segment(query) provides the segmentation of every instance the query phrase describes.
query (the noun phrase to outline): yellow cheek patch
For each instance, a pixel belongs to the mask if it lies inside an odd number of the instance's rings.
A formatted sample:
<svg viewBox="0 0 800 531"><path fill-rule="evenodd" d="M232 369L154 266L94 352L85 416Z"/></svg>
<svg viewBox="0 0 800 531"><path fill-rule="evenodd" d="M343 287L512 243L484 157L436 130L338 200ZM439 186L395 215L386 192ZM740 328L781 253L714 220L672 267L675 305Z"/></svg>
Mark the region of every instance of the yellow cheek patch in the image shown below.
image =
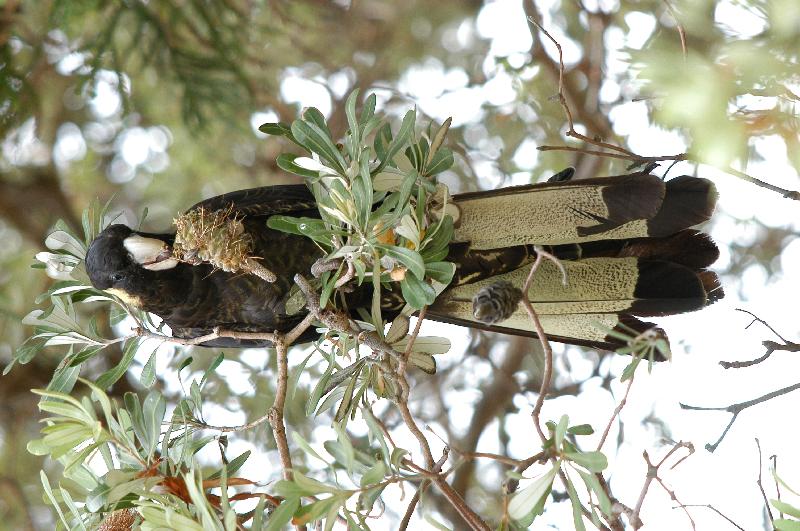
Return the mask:
<svg viewBox="0 0 800 531"><path fill-rule="evenodd" d="M127 304L138 308L142 308L142 303L140 298L136 296L132 295L125 291L121 289L114 288L110 288L105 291L112 294Z"/></svg>

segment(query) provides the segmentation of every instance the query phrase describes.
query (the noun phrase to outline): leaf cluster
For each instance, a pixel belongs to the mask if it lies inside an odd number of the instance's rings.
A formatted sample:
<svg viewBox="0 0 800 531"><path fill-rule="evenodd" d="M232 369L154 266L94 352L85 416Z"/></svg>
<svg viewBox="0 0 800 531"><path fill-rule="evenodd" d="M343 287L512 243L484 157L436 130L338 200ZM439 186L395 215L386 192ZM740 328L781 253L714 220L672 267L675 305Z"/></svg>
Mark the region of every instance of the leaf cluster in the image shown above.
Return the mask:
<svg viewBox="0 0 800 531"><path fill-rule="evenodd" d="M590 515L592 523L602 529L601 515L611 516L611 501L597 476L608 467L607 457L601 451L581 451L573 441L575 437L594 434L593 428L587 424L570 426L568 415L563 415L557 424L551 421L546 423L550 436L542 447L550 460L543 473L522 489L516 492L509 500L507 513L510 520L505 522L507 529L527 529L542 512L552 490L556 476L560 475L565 485L572 507L575 530L585 530L584 514ZM578 494L574 477L576 474L590 497L589 508L585 507ZM518 474L509 473L516 480L522 479Z"/></svg>
<svg viewBox="0 0 800 531"><path fill-rule="evenodd" d="M415 111L407 112L397 134L375 114L376 97L373 93L366 100L360 114L356 113L357 90L347 99L346 110L349 127L340 146L336 144L322 114L316 108L309 108L292 125L269 123L261 126L261 132L286 137L309 154L311 158L286 153L278 157L278 165L285 170L306 178L318 204L320 219L273 216L268 223L271 228L309 237L327 252L326 260L340 262L336 271L323 273L320 305L324 307L332 297L334 290L354 276L359 286L369 279L373 287L372 323L381 330L381 290L395 291L394 283L399 283L402 297L412 310L418 310L434 301L435 296L451 281L455 265L445 261L453 231L452 217L445 213L450 198L445 186L435 184L434 177L452 165L453 153L442 145L448 124L436 128L428 138L415 139Z"/></svg>
<svg viewBox="0 0 800 531"><path fill-rule="evenodd" d="M124 409L110 399L99 386L83 380L91 393L79 399L64 393L44 390L34 391L43 397L38 408L52 416L44 418L43 437L28 443L28 450L37 455L48 455L64 465L63 481L54 489L42 471L41 477L48 500L58 513L61 525L68 529L86 529L94 527L122 510L134 508L142 529L158 529L167 526L178 526L182 529L235 529L238 517L229 505L227 486L253 484L249 481L233 477L251 454L246 452L228 461L223 453L224 466L203 480L195 457L196 453L213 441L213 437L199 437L193 425L191 407L181 403L174 411L163 432L167 403L160 393L153 391L141 403L135 394L126 392ZM221 487L221 499L205 493L211 487Z"/></svg>

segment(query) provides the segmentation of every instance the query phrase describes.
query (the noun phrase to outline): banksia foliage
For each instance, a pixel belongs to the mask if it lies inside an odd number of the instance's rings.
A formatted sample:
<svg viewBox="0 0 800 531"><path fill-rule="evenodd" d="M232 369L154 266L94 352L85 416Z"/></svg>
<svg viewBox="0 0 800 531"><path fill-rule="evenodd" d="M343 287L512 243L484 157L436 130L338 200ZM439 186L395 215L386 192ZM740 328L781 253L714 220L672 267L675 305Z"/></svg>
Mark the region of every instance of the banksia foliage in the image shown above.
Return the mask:
<svg viewBox="0 0 800 531"><path fill-rule="evenodd" d="M473 316L480 321L489 324L493 324L509 318L517 307L523 295L522 290L516 287L510 282L502 280L491 284L479 290L473 298Z"/></svg>
<svg viewBox="0 0 800 531"><path fill-rule="evenodd" d="M189 211L174 220L177 231L173 248L174 256L180 260L192 264L206 262L227 272L243 272L256 275L268 282L275 282L276 275L261 265L251 254L253 244L251 236L245 232L243 223L233 215L230 210L218 210L211 212L200 207Z"/></svg>

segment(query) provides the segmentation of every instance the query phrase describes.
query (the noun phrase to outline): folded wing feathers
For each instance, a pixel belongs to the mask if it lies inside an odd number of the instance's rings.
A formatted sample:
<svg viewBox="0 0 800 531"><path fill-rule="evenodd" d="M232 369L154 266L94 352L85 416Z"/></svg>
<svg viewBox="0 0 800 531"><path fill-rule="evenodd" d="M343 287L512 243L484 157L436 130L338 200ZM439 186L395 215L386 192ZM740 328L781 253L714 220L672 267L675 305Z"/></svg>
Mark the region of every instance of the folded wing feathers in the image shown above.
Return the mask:
<svg viewBox="0 0 800 531"><path fill-rule="evenodd" d="M559 257L567 270L568 286L562 286L559 269L545 260L537 273L529 295L548 335L557 341L607 348L618 348L622 342L607 335L609 330L622 325L640 332L654 325L640 321L631 315L665 315L696 310L723 297L718 275L705 269L718 258L718 248L707 235L687 228L710 219L718 195L710 180L682 176L665 183L651 175L636 174L623 176L534 185L460 195L453 197L461 210L461 223L455 234L456 242L462 242L458 262L463 264L454 287L444 292L427 313L433 319L508 333L535 336L528 316L521 309L496 327L477 322L472 316L471 298L481 287L502 279L521 287L529 269L533 244L542 245Z"/></svg>

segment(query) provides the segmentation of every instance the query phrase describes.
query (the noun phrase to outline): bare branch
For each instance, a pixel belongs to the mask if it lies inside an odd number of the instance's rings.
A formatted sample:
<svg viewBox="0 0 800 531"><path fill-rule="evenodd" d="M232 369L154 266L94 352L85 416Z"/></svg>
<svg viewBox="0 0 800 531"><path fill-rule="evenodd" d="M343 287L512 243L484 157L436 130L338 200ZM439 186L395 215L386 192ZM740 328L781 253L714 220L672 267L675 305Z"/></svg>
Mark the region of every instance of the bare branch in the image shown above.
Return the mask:
<svg viewBox="0 0 800 531"><path fill-rule="evenodd" d="M674 454L680 449L684 448L688 450L688 454L676 462L671 468L674 468L690 455L694 454L694 448L692 444L688 442L679 442L673 446L661 460L655 464L651 461L648 453L645 449L643 456L648 468L644 484L642 488L636 505L633 510L632 514L627 514L634 529L638 529L643 526L643 522L641 521L640 514L645 498L652 482L656 480L669 495L674 500L679 503L673 491L666 486L663 481L658 475L660 467ZM686 513L694 530L695 524L687 510Z"/></svg>
<svg viewBox="0 0 800 531"><path fill-rule="evenodd" d="M673 508L681 508L702 507L707 508L713 511L723 518L738 529L742 531L746 531L745 529L712 505L708 504L682 504L677 507Z"/></svg>
<svg viewBox="0 0 800 531"><path fill-rule="evenodd" d="M782 344L772 341L763 341L762 344L765 348L765 353L761 356L752 360L728 362L723 360L719 362L722 367L726 369L733 368L742 368L752 366L761 363L770 357L775 351L800 352L800 344L788 341L784 338L768 323L751 312L747 310L737 308L736 310L751 315L754 319L744 328L747 329L756 322L760 323L766 327L777 337L783 342Z"/></svg>
<svg viewBox="0 0 800 531"><path fill-rule="evenodd" d="M405 513L399 527L399 531L404 531L407 529L410 519L414 512L417 506L421 496L430 484L430 480L425 480L420 485L408 505ZM448 448L445 446L442 457L436 462L432 471L436 473L441 472L442 467L447 460L448 456Z"/></svg>
<svg viewBox="0 0 800 531"><path fill-rule="evenodd" d="M538 397L532 412L535 427L543 444L547 443L547 438L542 430L539 417L543 404L551 385L553 362L552 348L545 333L538 316L530 302L529 293L535 274L544 259L551 260L562 272L564 283L566 283L565 269L558 259L538 246L535 247L536 257L522 289L523 295L521 301L532 322L544 352L544 359L545 365Z"/></svg>
<svg viewBox="0 0 800 531"><path fill-rule="evenodd" d="M618 404L605 428L597 447L597 451L601 451L602 448L607 438L614 421L626 404L628 396L635 378L635 372L629 380L623 397Z"/></svg>
<svg viewBox="0 0 800 531"><path fill-rule="evenodd" d="M724 171L745 181L780 194L782 197L798 201L800 201L800 191L792 191L768 183L731 167L721 168Z"/></svg>
<svg viewBox="0 0 800 531"><path fill-rule="evenodd" d="M732 417L729 423L719 438L715 443L704 446L709 452L714 452L727 434L741 412L748 408L794 391L800 388L800 382L771 392L754 399L747 401L733 404L723 407L708 407L694 406L680 403L680 407L685 410L708 411L723 411L731 413Z"/></svg>
<svg viewBox="0 0 800 531"><path fill-rule="evenodd" d="M601 148L605 151L586 149L582 147L545 145L536 147L540 151L557 150L575 152L609 158L629 160L633 162L632 166L638 166L649 162L689 160L696 163L702 163L702 161L690 158L688 152L674 155L652 156L647 157L639 155L621 146L602 141L598 138L592 138L577 132L574 128L573 114L564 92L565 88L564 78L565 68L561 44L540 24L538 11L532 1L525 3L525 7L535 14L528 16L529 22L545 35L556 47L558 51L558 89L557 98L565 114L568 124L568 129L565 135L591 145ZM780 194L786 198L800 201L800 191L792 191L768 183L729 166L719 169L738 178ZM679 22L678 29L685 58L686 54L685 34ZM674 12L669 1L665 0L668 8L674 17Z"/></svg>

